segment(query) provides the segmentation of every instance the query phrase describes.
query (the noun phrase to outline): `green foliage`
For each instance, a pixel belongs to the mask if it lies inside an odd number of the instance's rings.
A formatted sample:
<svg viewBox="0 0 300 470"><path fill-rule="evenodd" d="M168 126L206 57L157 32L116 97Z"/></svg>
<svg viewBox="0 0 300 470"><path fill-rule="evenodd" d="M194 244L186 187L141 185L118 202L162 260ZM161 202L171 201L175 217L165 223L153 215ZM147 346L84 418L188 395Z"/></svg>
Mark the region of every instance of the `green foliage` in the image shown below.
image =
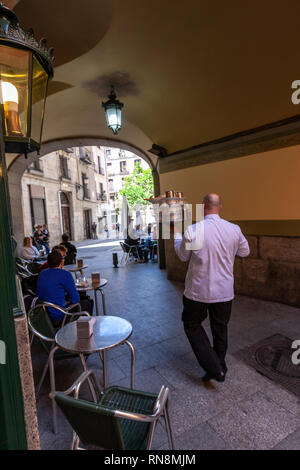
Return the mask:
<svg viewBox="0 0 300 470"><path fill-rule="evenodd" d="M153 180L152 173L151 169L143 170L139 163L135 165L133 174L125 179L124 185L120 193L122 195L126 195L129 207L131 208L138 204L144 205L150 203L144 200L153 196L154 194Z"/></svg>

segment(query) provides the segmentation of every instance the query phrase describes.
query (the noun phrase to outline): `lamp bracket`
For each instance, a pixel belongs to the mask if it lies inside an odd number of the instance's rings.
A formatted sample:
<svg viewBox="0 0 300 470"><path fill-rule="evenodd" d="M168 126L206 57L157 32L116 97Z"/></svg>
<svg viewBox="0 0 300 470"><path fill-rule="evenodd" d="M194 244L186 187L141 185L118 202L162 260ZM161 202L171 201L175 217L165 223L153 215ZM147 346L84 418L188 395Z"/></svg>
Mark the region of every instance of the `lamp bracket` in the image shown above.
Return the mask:
<svg viewBox="0 0 300 470"><path fill-rule="evenodd" d="M151 148L151 149L147 150L151 153L157 156L162 158L167 156L167 152L166 148L165 148L154 143Z"/></svg>

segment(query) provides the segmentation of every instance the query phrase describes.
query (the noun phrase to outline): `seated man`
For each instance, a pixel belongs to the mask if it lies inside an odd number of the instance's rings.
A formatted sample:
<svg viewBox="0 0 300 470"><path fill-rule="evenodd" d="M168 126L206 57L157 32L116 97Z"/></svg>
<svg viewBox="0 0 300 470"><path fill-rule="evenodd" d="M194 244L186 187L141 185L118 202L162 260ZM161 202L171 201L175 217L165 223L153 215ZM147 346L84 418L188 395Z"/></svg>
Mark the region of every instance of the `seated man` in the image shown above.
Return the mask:
<svg viewBox="0 0 300 470"><path fill-rule="evenodd" d="M64 259L65 259L67 252L67 250L65 246L61 245L57 245L52 248L52 252L55 251L59 251ZM48 263L47 261L41 265L38 271L38 273L39 273L45 269L49 268Z"/></svg>
<svg viewBox="0 0 300 470"><path fill-rule="evenodd" d="M138 253L139 257L142 262L147 262L148 260L149 252L150 250L142 243L140 243L140 239L134 239L130 237L129 232L124 243L130 246L136 246L137 248ZM135 258L137 258L136 250L132 251L132 252Z"/></svg>
<svg viewBox="0 0 300 470"><path fill-rule="evenodd" d="M71 305L72 304L80 303L83 310L87 310L91 314L93 309L93 304L87 300L81 301L78 291L76 289L74 280L72 274L62 269L63 265L63 257L59 251L52 251L48 256L47 261L49 267L41 272L38 279L37 292L39 299L44 300L42 301L53 303L63 308L67 308L66 296L67 294ZM64 317L64 314L54 308L49 307L48 309L50 317L54 325L55 326L59 326Z"/></svg>
<svg viewBox="0 0 300 470"><path fill-rule="evenodd" d="M69 242L69 237L68 235L64 233L62 236L62 240L64 240L59 244L63 246L67 249L67 254L65 258L65 265L75 264L76 262L76 260L77 250L75 246Z"/></svg>

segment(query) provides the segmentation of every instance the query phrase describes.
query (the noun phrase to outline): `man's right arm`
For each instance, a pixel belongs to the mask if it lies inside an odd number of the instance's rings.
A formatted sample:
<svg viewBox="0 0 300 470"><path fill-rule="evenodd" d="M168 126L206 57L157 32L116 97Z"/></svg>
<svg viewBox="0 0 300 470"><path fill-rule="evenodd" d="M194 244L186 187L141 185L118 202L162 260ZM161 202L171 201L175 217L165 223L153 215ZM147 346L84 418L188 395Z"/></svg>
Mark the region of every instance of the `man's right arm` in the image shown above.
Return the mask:
<svg viewBox="0 0 300 470"><path fill-rule="evenodd" d="M188 262L191 256L191 250L185 248L188 246L189 239L187 239L187 233L186 231L182 238L182 234L178 232L174 234L174 248L176 253L178 257L182 262Z"/></svg>

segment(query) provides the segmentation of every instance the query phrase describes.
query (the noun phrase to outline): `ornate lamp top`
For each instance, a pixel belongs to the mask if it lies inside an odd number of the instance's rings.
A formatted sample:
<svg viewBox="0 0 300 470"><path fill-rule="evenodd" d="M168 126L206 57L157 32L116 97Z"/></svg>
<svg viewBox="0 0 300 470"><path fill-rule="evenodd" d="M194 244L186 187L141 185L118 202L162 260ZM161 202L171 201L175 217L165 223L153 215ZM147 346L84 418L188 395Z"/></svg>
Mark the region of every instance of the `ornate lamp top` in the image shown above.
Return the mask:
<svg viewBox="0 0 300 470"><path fill-rule="evenodd" d="M108 96L109 100L105 102L102 102L102 106L105 108L109 106L109 105L113 105L117 106L121 109L123 108L124 104L120 102L117 98L113 85L111 85L111 90L109 95Z"/></svg>
<svg viewBox="0 0 300 470"><path fill-rule="evenodd" d="M29 29L26 33L20 26L19 21L15 13L4 5L4 3L0 1L0 43L6 42L12 45L18 45L34 51L47 71L49 75L53 76L53 64L54 58L53 54L54 48L47 49L47 39L43 38L38 42L35 38L33 29Z"/></svg>

